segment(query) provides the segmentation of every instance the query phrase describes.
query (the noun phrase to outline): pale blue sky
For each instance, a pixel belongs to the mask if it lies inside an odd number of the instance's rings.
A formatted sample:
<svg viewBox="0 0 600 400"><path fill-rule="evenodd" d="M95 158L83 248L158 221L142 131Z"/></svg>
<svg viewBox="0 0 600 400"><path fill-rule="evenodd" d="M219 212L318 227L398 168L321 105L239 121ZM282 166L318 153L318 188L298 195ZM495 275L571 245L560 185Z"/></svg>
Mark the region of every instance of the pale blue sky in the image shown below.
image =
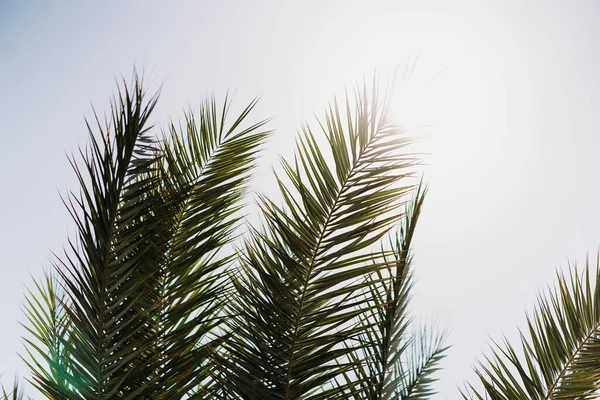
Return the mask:
<svg viewBox="0 0 600 400"><path fill-rule="evenodd" d="M60 251L71 224L58 195L77 186L65 156L86 142L83 115L90 116L90 101L102 113L114 88L114 76L130 76L133 64L142 65L157 85L164 81L162 100L155 115L158 126L181 115L181 110L202 100L208 94L236 90L240 102L262 94L256 118L275 116L272 126L277 131L266 150L257 188L268 191L273 188L266 164L275 162L279 153L289 154L300 123L321 112L329 100L377 68L382 72L421 53L411 81L399 92L394 111L400 123L424 138L418 148L427 153L427 178L431 186L415 246L416 287L413 310L418 320L436 317L450 324L452 349L443 365L440 399L457 397L456 386L468 377L476 358L488 347L488 335L499 340L503 332L514 339L517 325L524 323L524 311L532 307L537 291L553 280L555 267L565 267L568 260L580 259L600 246L599 131L600 56L598 51L600 6L596 1L453 1L451 7L427 1L354 1L254 2L232 1L207 2L109 1L96 4L70 1L57 4L0 0L0 211L0 314L4 323L0 334L0 371L8 383L17 368L26 373L15 352L21 350L20 306L31 275L40 276L51 250Z"/></svg>

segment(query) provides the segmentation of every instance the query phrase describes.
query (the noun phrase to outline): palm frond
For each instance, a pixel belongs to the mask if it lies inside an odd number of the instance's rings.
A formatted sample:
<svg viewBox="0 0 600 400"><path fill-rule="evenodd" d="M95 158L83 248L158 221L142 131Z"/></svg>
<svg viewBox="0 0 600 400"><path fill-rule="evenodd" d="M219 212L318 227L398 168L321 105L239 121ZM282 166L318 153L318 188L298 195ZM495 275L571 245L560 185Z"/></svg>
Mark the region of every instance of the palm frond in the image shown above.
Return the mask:
<svg viewBox="0 0 600 400"><path fill-rule="evenodd" d="M403 360L400 362L402 381L400 388L400 396L391 398L398 398L402 400L425 400L437 393L433 385L437 380L433 375L440 369L439 365L449 347L444 345L445 337L445 331L436 331L430 327L425 326L411 339L409 350Z"/></svg>
<svg viewBox="0 0 600 400"><path fill-rule="evenodd" d="M49 393L44 390L44 382L50 382L50 386L67 393L69 388L66 378L70 370L69 363L69 354L63 343L67 341L70 334L70 325L64 307L66 298L52 272L46 272L43 281L34 280L35 289L28 291L25 304L25 312L28 323L24 325L29 335L25 340L28 357L25 361L33 375L33 385L42 393L48 397ZM43 377L42 381L37 377Z"/></svg>
<svg viewBox="0 0 600 400"><path fill-rule="evenodd" d="M407 309L412 288L411 245L427 189L420 184L412 201L407 205L401 225L394 242L390 243L394 255L383 268L379 268L366 279L370 289L365 293L366 302L360 305L368 311L361 315L360 322L364 327L358 339L360 344L350 355L352 369L337 383L340 389L345 388L354 399L403 399L416 393L428 394L429 379L424 376L433 371L435 365L445 350L435 336L415 336L407 332L412 320ZM386 250L381 258L386 259Z"/></svg>
<svg viewBox="0 0 600 400"><path fill-rule="evenodd" d="M463 398L520 399L576 399L580 400L597 398L600 386L600 297L600 255L597 259L595 271L591 270L588 259L583 276L573 267L567 276L558 272L558 285L546 295L540 295L536 310L528 319L527 335L522 331L520 351L507 341L502 345L496 345L492 355L481 362L476 371L484 389L477 389L471 384L463 393Z"/></svg>
<svg viewBox="0 0 600 400"><path fill-rule="evenodd" d="M309 399L340 398L333 381L350 367L339 362L352 351L343 345L343 341L355 339L363 327L352 322L364 311L360 306L364 301L363 291L368 289L365 277L387 264L382 257L374 257L368 250L371 245L378 242L399 219L399 205L412 186L399 183L411 173L407 170L416 162L400 150L410 142L399 127L394 124L375 87L370 98L365 89L358 93L354 112L347 99L345 113L336 103L329 109L325 123L321 125L329 144L327 153L309 126L304 127L293 163L282 162L287 179L276 175L284 203L283 207L263 196L260 204L265 218L263 227L254 231L241 256L242 270L234 279L237 292L234 308L237 315L234 326L236 335L230 345L231 368L228 383L232 391L245 399Z"/></svg>
<svg viewBox="0 0 600 400"><path fill-rule="evenodd" d="M160 319L158 323L160 340L156 344L155 372L158 383L142 394L148 398L181 398L193 388L206 383L214 372L215 350L225 334L220 324L224 316L222 308L228 292L228 282L225 275L231 260L231 254L224 254L227 245L231 245L241 218L239 214L249 178L256 161L259 147L271 133L263 129L266 120L247 126L243 125L256 104L255 99L231 123L227 117L230 104L227 98L220 107L213 98L202 105L197 118L191 112L186 115L185 125L178 128L172 124L169 135L164 141L161 171L162 191L172 212L169 224L170 237L164 251L166 256L162 267ZM208 388L204 387L200 394L205 398Z"/></svg>
<svg viewBox="0 0 600 400"><path fill-rule="evenodd" d="M68 337L60 338L63 351L68 353L69 363L60 382L38 370L34 371L34 379L42 392L55 399L87 399L134 398L147 381L149 372L146 361L151 356L155 338L156 300L156 285L155 274L160 264L163 231L161 225L162 200L157 189L159 181L151 172L155 168L157 151L155 141L148 134L147 121L157 101L156 95L147 100L137 75L131 86L124 84L113 102L110 121L105 126L96 118L99 135L95 135L88 123L91 144L86 152L82 151L83 163L79 166L73 161L74 169L81 185L81 192L70 196L66 203L78 228L77 240L69 242L69 248L59 260L55 272L67 300L61 304L68 320Z"/></svg>

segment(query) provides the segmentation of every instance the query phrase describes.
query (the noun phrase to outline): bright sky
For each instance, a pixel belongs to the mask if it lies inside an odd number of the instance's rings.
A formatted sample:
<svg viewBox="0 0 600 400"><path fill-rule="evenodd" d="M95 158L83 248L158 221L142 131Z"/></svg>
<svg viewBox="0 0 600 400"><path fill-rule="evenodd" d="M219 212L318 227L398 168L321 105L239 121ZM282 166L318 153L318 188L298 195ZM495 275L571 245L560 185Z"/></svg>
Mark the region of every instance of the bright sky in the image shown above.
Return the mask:
<svg viewBox="0 0 600 400"><path fill-rule="evenodd" d="M72 2L0 2L0 133L2 153L0 160L0 313L3 323L0 333L0 369L7 384L16 370L27 373L15 352L22 350L20 320L25 287L31 283L30 275L40 276L51 250L60 251L72 226L58 194L78 187L65 156L87 141L82 117L91 115L90 101L102 113L115 89L114 76L130 76L134 62L165 87L155 120L159 126L180 117L184 108L198 104L208 94L236 90L239 103L263 95L255 118L275 117L271 126L278 131L265 151L264 179L256 179L258 190L274 190L266 165L277 161L277 153L289 154L300 123L320 114L334 95L377 70L383 72L420 54L413 76L398 96L394 111L400 123L422 138L419 149L428 153L426 177L431 186L415 246L416 287L412 310L418 321L439 320L449 325L452 348L442 365L439 399L458 397L457 385L472 377L471 368L493 338L516 337L516 325L524 326L525 310L532 309L537 291L553 280L555 269L596 250L600 242L600 193L598 189L600 136L598 126L600 58L598 52L600 5L595 1L453 1L451 7L427 1L311 1L295 2L268 1L173 2L143 1L88 3Z"/></svg>

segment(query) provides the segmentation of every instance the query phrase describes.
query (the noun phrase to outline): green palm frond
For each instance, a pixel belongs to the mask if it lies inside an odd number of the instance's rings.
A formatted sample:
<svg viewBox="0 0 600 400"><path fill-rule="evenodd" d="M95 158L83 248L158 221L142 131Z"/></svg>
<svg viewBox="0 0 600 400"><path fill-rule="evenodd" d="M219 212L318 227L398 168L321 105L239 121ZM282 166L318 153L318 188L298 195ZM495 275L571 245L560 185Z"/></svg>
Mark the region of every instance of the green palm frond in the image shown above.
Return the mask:
<svg viewBox="0 0 600 400"><path fill-rule="evenodd" d="M46 272L43 280L39 281L34 280L35 290L30 290L26 298L25 311L28 323L24 325L29 335L25 340L28 356L25 362L33 373L34 385L45 395L50 396L43 388L45 382L50 382L50 386L57 388L65 393L69 388L66 378L70 370L69 363L69 354L63 343L69 341L70 325L64 308L66 299L54 275L50 272Z"/></svg>
<svg viewBox="0 0 600 400"><path fill-rule="evenodd" d="M397 398L403 400L425 400L430 398L437 392L433 386L437 379L433 375L440 369L439 365L440 361L444 358L449 346L444 345L446 335L444 330L440 332L426 326L421 329L419 333L413 336L408 349L400 363L401 372L397 375L402 376L399 388L399 396L390 398Z"/></svg>
<svg viewBox="0 0 600 400"><path fill-rule="evenodd" d="M399 366L400 357L406 349L409 342L407 335L410 319L407 310L412 284L410 265L411 260L410 245L426 192L426 188L419 187L413 200L406 208L400 230L388 247L393 249L393 257L388 257L389 251L382 249L381 259L385 260L384 266L378 268L365 279L369 289L364 293L365 303L359 305L368 311L359 316L359 323L364 326L358 337L359 346L349 355L353 367L349 372L344 374L343 384L337 383L340 389L346 388L354 399L378 399L389 398L400 389L401 377ZM380 258L374 257L375 263ZM348 346L354 346L351 341Z"/></svg>
<svg viewBox="0 0 600 400"><path fill-rule="evenodd" d="M400 150L410 142L402 130L391 120L384 102L380 102L375 88L370 98L365 90L358 93L355 111L346 100L346 111L335 104L329 109L325 123L321 127L330 146L323 146L309 126L304 127L293 163L282 162L288 180L276 175L284 203L283 207L263 196L261 205L265 220L262 229L253 231L241 255L242 269L234 279L237 292L234 305L236 315L234 340L229 344L231 364L228 379L228 388L238 396L250 399L311 399L340 398L334 380L352 367L342 361L352 350L343 345L344 341L356 339L364 328L354 322L365 310L359 306L365 302L363 293L370 287L365 281L366 276L387 265L383 255L393 257L393 251L373 256L368 248L380 240L398 220L400 204L413 185L401 185L415 161Z"/></svg>
<svg viewBox="0 0 600 400"><path fill-rule="evenodd" d="M162 190L172 212L169 229L170 235L165 251L165 260L162 266L161 297L161 308L159 324L160 338L156 348L155 372L158 382L151 391L144 391L146 398L181 398L193 388L210 379L214 369L215 348L222 339L221 321L224 317L222 307L228 293L228 284L225 273L232 257L222 252L233 240L241 218L239 214L249 178L257 157L259 147L271 132L262 129L267 120L243 127L257 100L252 101L235 120L229 122L227 115L230 104L227 97L221 107L213 99L202 105L198 117L188 112L183 128L171 125L170 133L164 142L161 172Z"/></svg>
<svg viewBox="0 0 600 400"><path fill-rule="evenodd" d="M359 337L360 346L351 354L352 370L344 375L344 380L338 383L341 390L345 386L354 399L407 399L412 398L419 399L434 392L429 390L431 381L430 374L435 371L435 366L442 357L446 348L441 346L440 338L423 334L416 336L407 332L412 320L407 309L412 288L411 245L427 189L420 184L412 201L407 205L399 232L397 233L395 243L390 243L394 255L383 268L379 268L367 278L369 289L365 294L366 302L360 306L367 310L361 317L360 321L364 328ZM381 258L386 260L385 251Z"/></svg>
<svg viewBox="0 0 600 400"><path fill-rule="evenodd" d="M87 399L134 398L138 390L145 385L149 372L146 361L151 356L155 339L156 299L156 273L161 262L162 231L160 214L162 201L157 190L159 181L151 172L156 163L156 143L148 134L147 121L157 101L156 95L147 100L137 76L132 85L124 85L113 102L110 121L105 126L96 118L99 135L95 135L88 123L91 143L87 151L81 153L84 163L80 166L73 162L74 169L81 185L81 192L70 197L66 202L78 228L77 240L69 242L69 248L59 260L55 271L67 300L61 304L68 320L68 337L59 337L63 351L67 353L69 361L60 382L37 369L34 373L34 380L40 390L51 398L62 399Z"/></svg>
<svg viewBox="0 0 600 400"><path fill-rule="evenodd" d="M528 319L527 335L521 331L521 357L518 350L505 340L505 345L496 345L491 357L487 357L476 370L483 388L479 390L470 385L463 394L463 398L492 399L524 399L581 400L597 398L600 385L600 259L597 259L595 271L591 270L588 259L584 275L579 274L576 268L570 269L568 276L558 273L558 285L546 296L540 295L535 312Z"/></svg>

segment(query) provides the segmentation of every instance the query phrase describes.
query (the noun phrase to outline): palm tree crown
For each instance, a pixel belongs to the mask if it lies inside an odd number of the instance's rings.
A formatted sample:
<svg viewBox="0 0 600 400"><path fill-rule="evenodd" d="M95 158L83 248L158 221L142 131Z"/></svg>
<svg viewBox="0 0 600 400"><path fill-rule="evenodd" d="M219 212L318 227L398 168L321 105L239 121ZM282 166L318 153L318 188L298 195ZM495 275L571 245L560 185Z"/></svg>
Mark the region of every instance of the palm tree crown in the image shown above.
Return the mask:
<svg viewBox="0 0 600 400"><path fill-rule="evenodd" d="M62 255L55 258L53 270L29 293L26 305L29 335L26 340L33 385L48 399L313 399L346 398L353 399L424 398L432 392L430 375L446 349L438 338L410 332L407 305L411 286L410 245L427 188L411 181L417 160L403 150L411 142L391 118L387 109L388 98L362 88L341 107L335 102L319 125L320 133L305 125L292 162L282 161L283 174L274 176L283 200L276 202L266 195L259 196L262 224L250 228L239 243L246 190L261 146L272 132L264 128L267 121L246 122L257 101L253 101L235 118L229 119L229 99L220 104L213 98L202 104L199 113L187 113L182 124L172 123L161 137L154 136L148 122L159 97L147 94L137 76L130 85L123 83L112 103L110 122L89 124L90 146L81 152L82 162L72 161L81 189L64 200L79 230ZM394 237L389 231L400 226Z"/></svg>
<svg viewBox="0 0 600 400"><path fill-rule="evenodd" d="M444 336L430 327L413 329L408 307L413 280L411 246L428 187L412 180L418 160L406 150L411 140L388 114L389 92L381 97L375 81L371 92L364 87L340 106L334 101L316 128L304 125L292 160L282 160L281 172L274 175L281 200L259 194L260 223L251 226L243 217L250 180L262 146L272 132L265 127L268 121L248 122L257 100L250 102L236 117L230 119L230 100L206 100L197 113L188 112L181 124L171 123L161 135L155 135L149 122L159 95L148 96L136 74L131 84L122 83L112 103L109 121L103 124L98 117L87 125L90 143L72 163L81 188L64 200L77 226L77 236L69 240L63 254L54 258L53 267L29 292L26 301L26 361L32 373L31 382L44 398L66 400L143 399L353 400L428 399L434 394L434 376L445 353ZM507 341L477 366L478 386L468 384L462 392L464 399L522 400L594 399L600 388L600 268L587 265L583 276L574 268L568 276L559 273L557 288L541 298L522 335L520 352ZM25 397L16 382L12 391L3 391L3 399Z"/></svg>

